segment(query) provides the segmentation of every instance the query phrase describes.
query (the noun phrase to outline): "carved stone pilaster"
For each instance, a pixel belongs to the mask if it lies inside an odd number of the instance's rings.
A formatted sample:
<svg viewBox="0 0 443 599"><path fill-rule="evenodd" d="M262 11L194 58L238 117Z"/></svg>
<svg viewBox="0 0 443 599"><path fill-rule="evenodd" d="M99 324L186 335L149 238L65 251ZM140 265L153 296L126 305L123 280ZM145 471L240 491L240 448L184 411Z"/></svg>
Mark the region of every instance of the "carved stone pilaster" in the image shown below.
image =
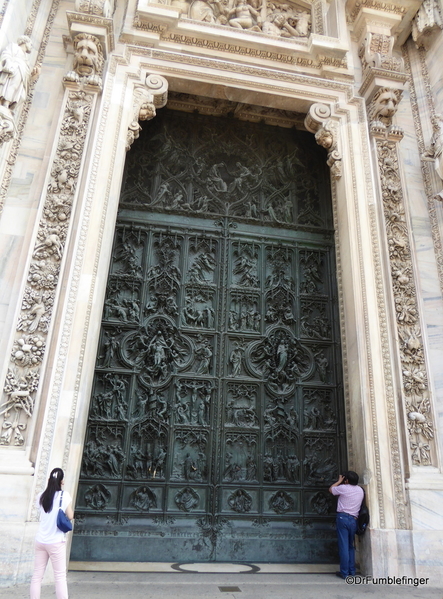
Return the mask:
<svg viewBox="0 0 443 599"><path fill-rule="evenodd" d="M315 134L316 142L328 151L327 164L330 168L331 172L331 176L335 179L339 179L342 175L342 156L339 148L338 135L338 128L337 123L331 118L331 109L326 105L319 103L315 103L310 108L304 123L307 130Z"/></svg>
<svg viewBox="0 0 443 599"><path fill-rule="evenodd" d="M167 101L168 83L166 79L158 75L146 75L144 84L137 84L134 86L133 107L133 117L128 129L126 146L126 150L129 150L134 140L138 138L141 128L139 121L150 120L156 116L156 109L165 106Z"/></svg>
<svg viewBox="0 0 443 599"><path fill-rule="evenodd" d="M417 47L423 47L427 49L433 38L435 33L443 29L443 20L441 12L441 6L438 0L424 0L414 19L412 25L412 36Z"/></svg>
<svg viewBox="0 0 443 599"><path fill-rule="evenodd" d="M434 444L434 418L432 413L427 371L419 312L408 221L406 216L397 149L397 145L404 135L399 128L392 124L392 118L396 111L401 91L383 88L374 97L369 107L370 130L375 142L381 186L381 194L386 230L393 298L395 312L397 336L401 369L403 406L409 437L411 463L418 466L436 465L436 452Z"/></svg>
<svg viewBox="0 0 443 599"><path fill-rule="evenodd" d="M25 446L29 421L33 416L41 374L41 365L46 351L46 340L51 322L63 255L69 230L72 208L76 195L89 125L97 95L101 88L101 72L103 61L99 40L88 34L76 35L75 45L76 51L73 68L64 79L66 89L63 105L61 122L55 153L53 157L40 220L33 248L14 339L9 353L11 357L0 403L0 446Z"/></svg>

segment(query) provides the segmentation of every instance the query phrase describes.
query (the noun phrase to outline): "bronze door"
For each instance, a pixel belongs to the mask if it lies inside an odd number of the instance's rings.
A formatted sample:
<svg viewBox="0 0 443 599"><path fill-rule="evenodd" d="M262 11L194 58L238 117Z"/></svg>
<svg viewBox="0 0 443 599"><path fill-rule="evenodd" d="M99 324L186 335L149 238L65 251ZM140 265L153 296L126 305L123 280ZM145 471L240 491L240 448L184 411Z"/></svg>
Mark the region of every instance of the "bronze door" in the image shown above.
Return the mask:
<svg viewBox="0 0 443 599"><path fill-rule="evenodd" d="M229 118L216 118L164 110L145 130L129 153L110 269L77 504L72 559L140 561L227 561L326 562L335 560L334 507L327 488L335 480L344 455L339 343L334 275L334 252L328 180L323 153L308 133L245 123Z"/></svg>

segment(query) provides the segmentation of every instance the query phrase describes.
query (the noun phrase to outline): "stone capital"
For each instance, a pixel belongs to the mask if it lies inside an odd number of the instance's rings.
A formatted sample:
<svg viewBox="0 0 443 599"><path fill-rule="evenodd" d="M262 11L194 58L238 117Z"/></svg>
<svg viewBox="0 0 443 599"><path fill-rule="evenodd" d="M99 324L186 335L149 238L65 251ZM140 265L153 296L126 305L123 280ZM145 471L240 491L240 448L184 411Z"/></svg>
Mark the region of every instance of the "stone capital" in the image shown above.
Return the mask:
<svg viewBox="0 0 443 599"><path fill-rule="evenodd" d="M412 29L412 21L421 4L421 0L407 0L388 2L379 2L375 0L349 0L347 4L348 18L352 25L354 38L357 42L363 69L363 75L360 93L368 102L381 88L388 87L403 89L406 81L403 59L399 51L400 46L405 42Z"/></svg>

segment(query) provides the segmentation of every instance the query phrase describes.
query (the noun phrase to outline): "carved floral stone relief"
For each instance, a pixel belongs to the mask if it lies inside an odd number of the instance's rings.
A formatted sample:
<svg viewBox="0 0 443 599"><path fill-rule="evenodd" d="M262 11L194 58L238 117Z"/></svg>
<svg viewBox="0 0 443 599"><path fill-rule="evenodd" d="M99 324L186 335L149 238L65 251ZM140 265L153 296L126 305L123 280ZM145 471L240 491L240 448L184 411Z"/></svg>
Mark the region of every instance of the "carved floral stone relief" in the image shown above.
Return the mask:
<svg viewBox="0 0 443 599"><path fill-rule="evenodd" d="M403 136L402 130L391 123L401 96L401 91L388 88L381 88L374 97L368 109L371 131L375 138L390 262L392 286L402 373L402 384L412 464L430 466L434 461L434 427L427 370L425 359L416 288L412 260L412 251L409 238L409 228L404 203L397 149L397 143Z"/></svg>
<svg viewBox="0 0 443 599"><path fill-rule="evenodd" d="M20 446L25 444L25 432L35 406L35 396L40 378L40 369L46 346L46 338L51 318L62 258L69 227L72 206L76 191L85 141L96 91L100 90L100 77L103 60L100 43L92 35L80 34L74 40L76 50L74 70L64 77L67 86L65 106L55 155L51 168L49 181L31 261L17 325L17 331L11 352L11 365L7 375L0 410L3 422L0 444ZM22 73L17 92L24 93L24 74L26 70L24 64L21 68Z"/></svg>

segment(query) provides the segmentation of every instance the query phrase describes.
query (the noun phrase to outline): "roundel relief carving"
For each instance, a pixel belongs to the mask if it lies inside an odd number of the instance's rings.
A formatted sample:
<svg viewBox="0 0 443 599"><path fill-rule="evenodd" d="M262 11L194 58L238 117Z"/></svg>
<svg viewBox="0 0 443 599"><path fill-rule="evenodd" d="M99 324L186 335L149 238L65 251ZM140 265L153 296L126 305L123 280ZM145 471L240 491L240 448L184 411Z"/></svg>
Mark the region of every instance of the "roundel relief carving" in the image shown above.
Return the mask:
<svg viewBox="0 0 443 599"><path fill-rule="evenodd" d="M161 385L168 381L173 373L187 367L192 362L193 354L191 341L186 337L180 334L176 326L166 318L150 318L146 324L135 331L130 332L123 338L121 351L123 359L127 365L138 370L142 381L148 385Z"/></svg>
<svg viewBox="0 0 443 599"><path fill-rule="evenodd" d="M311 351L297 340L289 330L282 328L274 328L264 340L251 344L246 353L246 366L251 373L265 380L266 386L272 391L279 393L289 393L293 391L296 380L305 380L313 374L315 367L314 358Z"/></svg>

